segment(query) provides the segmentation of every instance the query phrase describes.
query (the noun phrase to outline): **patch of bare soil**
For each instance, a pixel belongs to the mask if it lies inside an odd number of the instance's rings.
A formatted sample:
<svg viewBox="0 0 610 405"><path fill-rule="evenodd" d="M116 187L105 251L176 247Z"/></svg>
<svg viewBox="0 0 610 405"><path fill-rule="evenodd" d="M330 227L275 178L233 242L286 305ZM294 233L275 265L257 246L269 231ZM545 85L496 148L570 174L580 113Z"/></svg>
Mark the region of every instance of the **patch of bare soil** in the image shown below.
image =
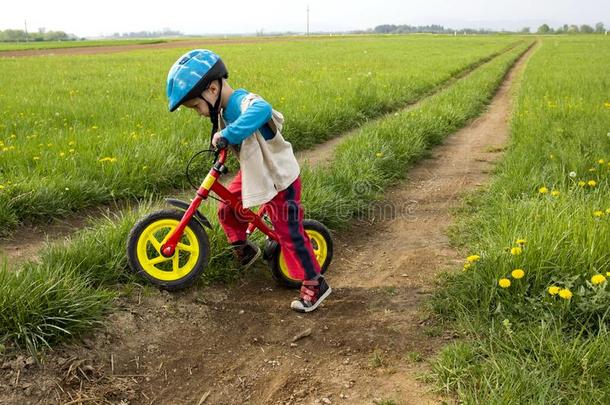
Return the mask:
<svg viewBox="0 0 610 405"><path fill-rule="evenodd" d="M372 404L380 400L394 400L398 404L438 403L442 400L416 377L427 369L426 361L454 336L431 321L420 308L440 271L456 268L462 257L450 244L446 232L452 221L450 211L460 205L460 195L484 183L508 136L508 120L510 109L510 90L532 49L511 70L485 114L432 150L430 158L422 161L409 170L409 180L391 189L382 203L377 204L368 218L354 222L350 230L336 236L335 258L328 277L334 292L319 310L309 315L299 315L288 309L295 292L276 288L263 264L243 275L238 285L198 287L173 295L150 288L135 289L119 300L119 309L108 317L105 326L83 341L61 347L47 354L40 367L27 357L7 358L0 367L0 402L16 404L38 403L193 404Z"/></svg>
<svg viewBox="0 0 610 405"><path fill-rule="evenodd" d="M216 45L237 44L244 44L268 42L288 42L306 40L308 39L304 37L282 37L260 38L245 37L243 38L221 39L209 39L187 40L173 41L161 43L147 44L112 45L106 46L89 46L48 49L38 49L7 51L0 51L0 57L23 57L38 56L61 55L83 55L102 54L133 51L179 48L203 48Z"/></svg>

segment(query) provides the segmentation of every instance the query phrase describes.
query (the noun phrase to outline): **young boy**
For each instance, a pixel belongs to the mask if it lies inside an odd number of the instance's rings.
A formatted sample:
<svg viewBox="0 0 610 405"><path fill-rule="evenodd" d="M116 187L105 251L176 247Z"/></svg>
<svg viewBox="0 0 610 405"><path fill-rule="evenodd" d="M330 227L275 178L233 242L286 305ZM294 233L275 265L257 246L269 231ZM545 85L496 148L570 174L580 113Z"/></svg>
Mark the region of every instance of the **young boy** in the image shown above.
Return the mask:
<svg viewBox="0 0 610 405"><path fill-rule="evenodd" d="M181 105L193 109L201 116L209 117L213 126L212 146L216 148L219 142L228 143L240 162L240 170L227 189L238 196L245 208L266 204L268 214L272 222L288 267L294 277L303 279L300 298L291 302L291 308L299 312L314 311L332 290L320 273L320 268L302 224L303 212L300 202L301 190L300 169L292 150L291 144L284 140L280 132L283 121L282 115L276 111L262 98L243 89L233 90L227 82L228 71L220 57L211 51L198 49L188 52L176 61L170 70L167 80L167 92L170 113ZM260 255L260 249L246 239L246 230L248 224L240 219L235 211L227 205L221 204L218 212L220 222L242 266L250 266ZM219 117L224 127L219 131Z"/></svg>

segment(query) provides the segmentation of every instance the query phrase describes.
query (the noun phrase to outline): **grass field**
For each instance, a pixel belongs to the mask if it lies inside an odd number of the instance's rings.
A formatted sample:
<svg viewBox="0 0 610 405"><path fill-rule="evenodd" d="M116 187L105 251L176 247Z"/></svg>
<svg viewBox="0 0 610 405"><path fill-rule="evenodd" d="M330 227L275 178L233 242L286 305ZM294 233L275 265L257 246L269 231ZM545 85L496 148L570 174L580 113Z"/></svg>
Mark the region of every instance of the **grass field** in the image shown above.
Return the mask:
<svg viewBox="0 0 610 405"><path fill-rule="evenodd" d="M167 112L164 91L165 79L169 67L184 50L173 49L104 55L0 59L0 68L4 72L0 82L0 232L7 233L24 219L39 221L114 199L139 197L186 185L183 170L186 160L196 151L207 147L209 125L190 112L180 110L172 115ZM368 119L398 108L417 99L458 73L503 50L519 39L514 37L417 37L318 39L305 42L262 43L225 45L214 48L225 58L231 72L231 82L234 87L245 86L260 93L288 118L284 132L296 149L305 148L361 124Z"/></svg>
<svg viewBox="0 0 610 405"><path fill-rule="evenodd" d="M459 403L504 404L551 403L610 404L610 333L610 70L610 40L600 36L540 37L540 45L529 60L514 95L510 143L488 186L466 197L450 236L464 254L464 267L442 278L430 303L441 329L459 337L432 360L428 380ZM91 331L116 307L116 297L140 283L128 269L124 246L129 231L137 219L165 204L158 199L165 191L187 186L182 170L189 156L208 145L209 123L184 110L168 114L163 90L168 67L186 49L165 49L87 56L0 58L0 234L9 233L25 219L38 222L119 198L132 205L114 215L94 221L65 242L44 247L38 262L26 262L13 269L0 260L0 357L7 348L22 348L37 356L47 347ZM305 149L349 130L356 130L335 151L328 167L302 167L305 215L319 220L339 231L408 174L408 168L435 145L482 113L512 64L533 42L519 37L365 36L350 38L215 45L229 65L233 87L246 87L261 94L288 118L285 134L297 149ZM213 223L209 234L212 254L208 269L194 289L213 283L228 283L240 277L225 236L216 219L216 203L208 200L200 209ZM408 112L401 108L420 99L420 103ZM179 198L191 198L195 192L186 190ZM450 83L451 79L467 71L471 73Z"/></svg>
<svg viewBox="0 0 610 405"><path fill-rule="evenodd" d="M446 90L427 99L412 111L398 113L385 119L365 125L337 150L331 168L305 168L303 172L304 191L303 202L309 216L323 221L334 228L339 228L374 201L381 198L386 187L403 177L407 166L422 156L427 148L441 141L444 137L463 125L482 111L510 66L529 44L521 44L516 48L492 60ZM0 306L2 314L18 313L18 316L0 316L2 340L20 344L34 350L76 333L100 320L100 314L111 305L113 286L116 282L129 282L131 277L127 269L124 248L126 237L135 220L158 203L140 205L140 210L126 210L115 218L104 219L75 237L69 244L53 246L42 253L41 264L27 263L17 271L2 271L4 290L0 290ZM203 282L231 279L236 273L224 235L214 220L214 228L210 233L213 257ZM207 203L202 210L208 217L215 220L215 206ZM39 288L32 288L33 280L20 274L47 274L36 278ZM67 310L59 305L68 295L74 304ZM76 277L76 282L61 282L63 272L67 278ZM374 185L363 190L354 187L355 183ZM15 294L14 291L28 291L32 293ZM36 302L34 307L27 302Z"/></svg>
<svg viewBox="0 0 610 405"><path fill-rule="evenodd" d="M610 73L608 69L610 42L605 38L578 38L544 38L542 46L530 60L521 85L512 119L512 142L489 190L471 196L462 216L462 222L454 231L454 238L470 256L463 271L448 278L434 301L436 310L465 335L465 339L446 348L435 364L435 375L438 383L466 403L610 403L610 381L607 374L610 361L610 313L608 279L610 275Z"/></svg>

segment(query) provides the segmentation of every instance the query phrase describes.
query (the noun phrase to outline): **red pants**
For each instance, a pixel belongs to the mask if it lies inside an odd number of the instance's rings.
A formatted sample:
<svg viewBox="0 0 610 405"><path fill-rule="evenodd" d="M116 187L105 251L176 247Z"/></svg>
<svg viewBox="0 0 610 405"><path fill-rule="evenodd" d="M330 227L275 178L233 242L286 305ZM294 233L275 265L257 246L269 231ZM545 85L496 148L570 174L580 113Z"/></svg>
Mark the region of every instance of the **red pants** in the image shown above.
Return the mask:
<svg viewBox="0 0 610 405"><path fill-rule="evenodd" d="M321 270L313 251L310 239L306 234L303 227L303 210L300 203L301 193L301 181L299 176L287 189L280 192L270 201L266 203L267 213L272 223L291 275L294 279L314 279ZM218 211L218 217L230 243L246 240L247 222L237 217L235 211L227 205L220 203ZM227 188L232 193L241 200L241 171L239 171Z"/></svg>

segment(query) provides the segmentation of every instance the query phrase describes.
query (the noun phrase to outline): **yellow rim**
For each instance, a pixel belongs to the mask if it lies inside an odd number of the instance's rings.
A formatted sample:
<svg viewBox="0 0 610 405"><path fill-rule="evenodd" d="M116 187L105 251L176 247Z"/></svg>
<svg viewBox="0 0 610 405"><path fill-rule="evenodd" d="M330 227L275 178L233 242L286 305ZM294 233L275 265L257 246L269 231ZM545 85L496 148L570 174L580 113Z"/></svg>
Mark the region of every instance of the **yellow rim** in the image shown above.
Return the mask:
<svg viewBox="0 0 610 405"><path fill-rule="evenodd" d="M140 234L137 245L137 258L143 270L153 278L164 281L174 281L182 278L189 274L195 267L200 254L198 241L194 233L191 228L187 226L180 241L177 246L173 256L166 258L160 252L161 247L169 237L171 233L178 225L180 221L173 219L159 219L146 227L144 231Z"/></svg>
<svg viewBox="0 0 610 405"><path fill-rule="evenodd" d="M328 251L328 246L326 241L322 234L314 230L306 229L305 231L310 238L313 250L313 251L320 266L322 266L325 261L327 257ZM297 282L302 280L292 277L289 270L284 257L283 252L280 252L279 265L280 263L280 269L284 277L289 280Z"/></svg>

